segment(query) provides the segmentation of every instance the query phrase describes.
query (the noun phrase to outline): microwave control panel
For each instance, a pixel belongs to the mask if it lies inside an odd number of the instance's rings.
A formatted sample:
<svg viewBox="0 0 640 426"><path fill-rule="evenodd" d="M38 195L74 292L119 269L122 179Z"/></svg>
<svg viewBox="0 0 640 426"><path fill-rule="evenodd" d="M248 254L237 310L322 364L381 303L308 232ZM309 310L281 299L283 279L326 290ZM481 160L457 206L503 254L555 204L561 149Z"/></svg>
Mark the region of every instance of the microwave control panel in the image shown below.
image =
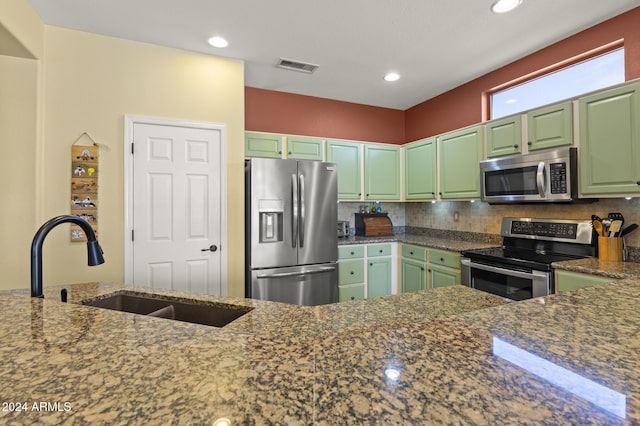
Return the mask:
<svg viewBox="0 0 640 426"><path fill-rule="evenodd" d="M567 166L566 162L560 162L558 163L552 163L549 165L550 173L550 188L551 194L566 194L568 190L567 185Z"/></svg>

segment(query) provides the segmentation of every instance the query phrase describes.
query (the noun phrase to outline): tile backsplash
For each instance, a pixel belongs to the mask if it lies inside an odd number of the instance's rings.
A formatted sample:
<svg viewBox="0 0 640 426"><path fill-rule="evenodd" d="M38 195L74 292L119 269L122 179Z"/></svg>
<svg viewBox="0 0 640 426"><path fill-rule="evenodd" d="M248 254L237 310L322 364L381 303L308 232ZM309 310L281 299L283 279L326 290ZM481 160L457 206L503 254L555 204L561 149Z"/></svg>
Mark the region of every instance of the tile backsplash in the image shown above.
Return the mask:
<svg viewBox="0 0 640 426"><path fill-rule="evenodd" d="M383 211L388 213L394 227L414 227L473 232L489 234L499 234L502 217L522 217L568 219L590 219L593 213L605 218L609 212L621 212L625 218L625 226L634 223L640 224L640 199L635 198L630 200L622 199L604 199L591 203L509 205L491 205L481 202L458 201L454 202L409 202L403 203L395 202L381 202ZM338 207L338 220L349 220L352 229L354 226L354 213L359 211L361 205L370 205L364 202L339 202ZM629 234L626 238L626 245L633 247L640 247L640 230Z"/></svg>

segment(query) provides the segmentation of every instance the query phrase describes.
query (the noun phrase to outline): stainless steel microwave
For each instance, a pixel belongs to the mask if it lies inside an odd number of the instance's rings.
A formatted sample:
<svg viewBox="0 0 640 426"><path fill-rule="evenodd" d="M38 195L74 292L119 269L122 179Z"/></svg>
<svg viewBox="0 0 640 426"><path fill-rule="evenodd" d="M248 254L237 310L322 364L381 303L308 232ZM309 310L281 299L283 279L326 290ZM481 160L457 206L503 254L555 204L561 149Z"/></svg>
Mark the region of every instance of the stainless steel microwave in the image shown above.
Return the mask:
<svg viewBox="0 0 640 426"><path fill-rule="evenodd" d="M564 147L535 153L509 156L480 161L481 189L481 197L483 201L494 204L542 202L571 202L578 199L577 149L572 147Z"/></svg>

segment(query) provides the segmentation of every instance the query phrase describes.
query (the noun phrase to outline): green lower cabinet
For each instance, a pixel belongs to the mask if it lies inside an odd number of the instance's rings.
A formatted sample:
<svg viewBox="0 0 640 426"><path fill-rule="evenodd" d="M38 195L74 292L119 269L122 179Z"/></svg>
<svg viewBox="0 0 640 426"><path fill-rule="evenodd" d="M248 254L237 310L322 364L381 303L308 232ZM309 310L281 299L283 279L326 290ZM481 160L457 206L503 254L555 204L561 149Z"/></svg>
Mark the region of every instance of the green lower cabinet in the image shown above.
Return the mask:
<svg viewBox="0 0 640 426"><path fill-rule="evenodd" d="M595 275L571 272L567 271L557 270L555 273L555 281L556 293L586 287L602 284L613 281L615 279Z"/></svg>
<svg viewBox="0 0 640 426"><path fill-rule="evenodd" d="M461 282L461 273L460 269L451 268L438 265L431 264L429 267L429 279L430 287L433 288L445 287L460 284Z"/></svg>
<svg viewBox="0 0 640 426"><path fill-rule="evenodd" d="M368 260L367 275L367 297L369 298L391 294L392 266L392 262L390 257L372 258Z"/></svg>
<svg viewBox="0 0 640 426"><path fill-rule="evenodd" d="M401 261L401 270L402 292L405 293L418 291L426 289L427 283L426 263L403 258Z"/></svg>
<svg viewBox="0 0 640 426"><path fill-rule="evenodd" d="M339 286L339 301L341 302L353 300L360 300L364 299L365 292L364 283L348 285L343 286Z"/></svg>

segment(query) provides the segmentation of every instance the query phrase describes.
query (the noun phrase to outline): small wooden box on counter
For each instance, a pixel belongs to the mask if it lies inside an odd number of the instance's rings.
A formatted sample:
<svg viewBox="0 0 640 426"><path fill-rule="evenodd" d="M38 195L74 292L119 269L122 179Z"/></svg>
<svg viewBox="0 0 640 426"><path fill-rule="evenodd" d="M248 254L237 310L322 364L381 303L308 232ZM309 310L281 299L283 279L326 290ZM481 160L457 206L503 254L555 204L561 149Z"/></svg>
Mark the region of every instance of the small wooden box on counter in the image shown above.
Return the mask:
<svg viewBox="0 0 640 426"><path fill-rule="evenodd" d="M355 236L389 236L393 235L393 228L392 223L387 213L355 213Z"/></svg>

